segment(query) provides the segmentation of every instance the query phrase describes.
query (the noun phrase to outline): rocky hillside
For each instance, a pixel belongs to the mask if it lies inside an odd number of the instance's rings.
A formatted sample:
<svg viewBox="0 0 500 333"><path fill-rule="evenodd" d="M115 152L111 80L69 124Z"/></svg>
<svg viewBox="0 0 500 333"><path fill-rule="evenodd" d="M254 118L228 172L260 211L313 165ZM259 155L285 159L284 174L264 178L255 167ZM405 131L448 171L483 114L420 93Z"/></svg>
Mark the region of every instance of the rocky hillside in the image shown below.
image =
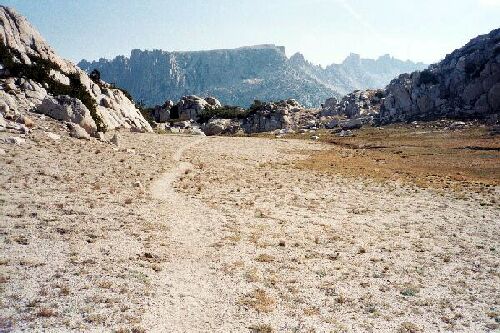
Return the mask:
<svg viewBox="0 0 500 333"><path fill-rule="evenodd" d="M438 64L434 64L422 71L416 71L410 74L401 74L384 89L372 90L357 90L346 95L340 100L334 97L327 99L322 105L321 116L343 116L349 118L361 118L369 116L382 124L420 120L438 120L444 118L467 120L472 119L481 119L493 124L499 120L500 108L500 29L496 29L487 34L476 37L463 47L454 51Z"/></svg>
<svg viewBox="0 0 500 333"><path fill-rule="evenodd" d="M383 57L377 60L360 59L359 56L351 55L341 64L332 65L325 68L311 64L299 53L287 59L284 47L272 45L260 45L235 49L191 52L169 52L158 50L150 51L132 50L130 58L119 56L112 60L101 59L93 62L82 60L78 65L89 73L94 69L98 69L104 79L128 90L136 100L142 101L147 105L157 105L168 99L176 100L185 95L194 94L204 96L217 96L222 103L247 107L256 99L267 101L294 98L307 107L319 107L322 101L331 96L339 96L355 89L374 88L384 86L396 75L417 69L424 68L422 64L401 61L388 57Z"/></svg>
<svg viewBox="0 0 500 333"><path fill-rule="evenodd" d="M385 123L414 120L430 120L442 118L474 119L488 119L496 122L500 113L500 29L496 29L487 34L476 37L463 47L454 51L438 64L432 65L426 70L409 74L403 74L389 84L386 89L386 97L382 104L379 116L381 123Z"/></svg>
<svg viewBox="0 0 500 333"><path fill-rule="evenodd" d="M92 135L121 127L147 131L151 131L151 127L125 93L99 80L92 81L86 73L70 62L59 57L25 18L8 7L0 6L0 117L10 119L18 119L20 114L32 111L45 114L53 118L82 127L87 133Z"/></svg>

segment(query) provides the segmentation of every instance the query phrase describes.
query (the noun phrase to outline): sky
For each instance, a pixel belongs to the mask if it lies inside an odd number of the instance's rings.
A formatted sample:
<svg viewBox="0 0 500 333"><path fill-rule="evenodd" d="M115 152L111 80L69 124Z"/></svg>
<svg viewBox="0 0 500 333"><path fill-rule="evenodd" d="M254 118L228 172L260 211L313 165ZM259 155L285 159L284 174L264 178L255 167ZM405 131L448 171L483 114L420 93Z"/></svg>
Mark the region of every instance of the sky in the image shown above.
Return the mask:
<svg viewBox="0 0 500 333"><path fill-rule="evenodd" d="M300 51L312 63L326 65L340 62L352 52L367 58L375 58L384 54L390 54L398 59L435 63L455 49L460 47L476 36L500 27L500 0L136 0L0 0L0 4L13 7L26 16L60 55L75 62L85 59L113 58L118 55L128 56L132 49L161 49L169 51L184 51L217 49L262 44L284 45L288 56Z"/></svg>

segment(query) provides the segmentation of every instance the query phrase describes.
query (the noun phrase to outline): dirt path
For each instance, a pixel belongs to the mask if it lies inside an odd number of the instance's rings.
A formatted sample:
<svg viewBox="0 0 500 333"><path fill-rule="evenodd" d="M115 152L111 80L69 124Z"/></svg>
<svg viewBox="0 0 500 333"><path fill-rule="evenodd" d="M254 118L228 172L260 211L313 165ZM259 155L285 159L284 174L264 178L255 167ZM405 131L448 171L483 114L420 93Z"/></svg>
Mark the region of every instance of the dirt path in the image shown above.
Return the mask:
<svg viewBox="0 0 500 333"><path fill-rule="evenodd" d="M235 324L225 316L230 309L225 302L230 299L220 268L217 249L213 245L217 240L226 217L210 209L199 201L176 191L173 186L173 182L193 170L193 165L182 160L185 152L207 139L201 138L178 149L172 156L172 160L176 163L175 167L165 174L152 184L151 191L154 198L161 201L162 208L168 212L169 219L165 222L171 231L168 236L173 258L164 264L161 272L154 283L154 287L159 293L146 313L143 323L148 332L177 332L226 331Z"/></svg>

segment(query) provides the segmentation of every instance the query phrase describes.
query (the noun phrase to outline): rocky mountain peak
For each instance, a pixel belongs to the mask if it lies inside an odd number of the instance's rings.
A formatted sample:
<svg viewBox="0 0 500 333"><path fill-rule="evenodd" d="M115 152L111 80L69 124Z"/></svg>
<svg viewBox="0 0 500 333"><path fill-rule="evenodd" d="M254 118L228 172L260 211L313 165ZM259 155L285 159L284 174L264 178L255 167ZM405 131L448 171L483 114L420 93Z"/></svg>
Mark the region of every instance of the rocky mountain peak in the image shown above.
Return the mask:
<svg viewBox="0 0 500 333"><path fill-rule="evenodd" d="M256 50L275 50L283 54L287 53L285 52L286 50L284 46L278 46L274 44L257 44L259 45L246 46L240 47L235 50L239 50L251 49Z"/></svg>
<svg viewBox="0 0 500 333"><path fill-rule="evenodd" d="M303 54L299 52L298 52L293 55L289 59L292 64L299 66L301 66L309 64L309 63L305 58Z"/></svg>
<svg viewBox="0 0 500 333"><path fill-rule="evenodd" d="M342 64L347 65L359 65L361 62L361 56L358 54L354 53L350 53L343 62Z"/></svg>
<svg viewBox="0 0 500 333"><path fill-rule="evenodd" d="M271 44L265 44L231 49L192 51L132 50L129 58L121 56L111 60L102 60L91 62L83 60L78 65L88 73L95 69L100 70L103 79L116 83L131 92L135 99L151 106L161 104L167 99L176 100L185 95L217 96L225 104L247 107L256 99L267 101L295 98L307 107L318 107L326 98L347 93L355 89L362 89L384 87L396 75L424 67L423 66L392 59L382 66L376 60L362 59L358 54L352 54L341 64L335 64L325 68L311 63L299 52L287 59L284 47Z"/></svg>

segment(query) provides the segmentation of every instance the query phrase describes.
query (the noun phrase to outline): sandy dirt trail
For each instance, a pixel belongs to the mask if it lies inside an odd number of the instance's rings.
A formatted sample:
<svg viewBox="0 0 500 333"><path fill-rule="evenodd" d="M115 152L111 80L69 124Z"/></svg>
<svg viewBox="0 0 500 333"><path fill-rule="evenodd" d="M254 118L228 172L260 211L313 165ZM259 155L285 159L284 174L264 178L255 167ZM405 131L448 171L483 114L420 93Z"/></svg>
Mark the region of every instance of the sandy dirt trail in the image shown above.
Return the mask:
<svg viewBox="0 0 500 333"><path fill-rule="evenodd" d="M167 262L164 269L153 284L158 293L145 316L143 323L151 332L180 332L223 331L234 330L237 323L233 322L235 317L230 318L231 307L227 303L231 298L220 269L217 249L212 245L218 240L225 217L197 200L175 190L173 184L176 180L193 170L193 165L183 160L183 154L207 139L201 138L180 147L172 156L175 166L152 184L151 191L154 198L161 201L161 206L168 214L168 226L171 231L168 236L171 247L175 250L172 254L172 260Z"/></svg>

